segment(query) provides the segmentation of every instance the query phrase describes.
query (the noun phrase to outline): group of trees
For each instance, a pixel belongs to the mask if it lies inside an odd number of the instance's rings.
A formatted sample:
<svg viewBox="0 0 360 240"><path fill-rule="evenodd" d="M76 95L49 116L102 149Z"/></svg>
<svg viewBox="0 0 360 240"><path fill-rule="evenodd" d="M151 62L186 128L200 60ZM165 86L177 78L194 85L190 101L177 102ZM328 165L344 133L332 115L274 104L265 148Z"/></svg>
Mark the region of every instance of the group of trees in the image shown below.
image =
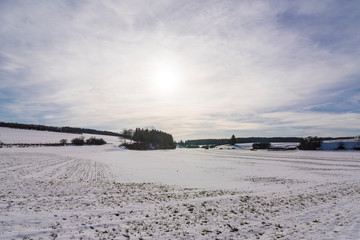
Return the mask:
<svg viewBox="0 0 360 240"><path fill-rule="evenodd" d="M135 141L131 143L123 143L127 148L132 149L146 150L149 149L174 149L176 145L171 134L166 133L155 129L142 129L138 128L135 130L130 129L124 130L121 134L113 132L85 128L65 127L59 127L39 125L30 124L12 123L0 122L0 127L5 127L21 129L45 131L60 132L80 134L85 133L102 135L117 136ZM331 138L329 137L325 138L313 137L311 136L303 138L295 137L273 137L269 138L263 137L258 137L236 138L233 134L230 139L202 139L181 141L177 144L181 147L196 148L203 146L210 148L220 145L228 144L233 145L237 143L249 143L254 142L253 147L254 149L265 148L269 148L271 142L298 142L300 143L298 148L302 150L315 150L320 149L322 142L326 140L349 139L353 137ZM94 137L86 140L80 137L81 138L74 138L71 142L76 145L101 145L107 143L102 138L98 139ZM345 144L341 141L337 149L345 149ZM60 143L62 145L67 145L67 141L63 139ZM353 149L360 150L360 139L358 145ZM0 142L0 146L1 148L4 144Z"/></svg>
<svg viewBox="0 0 360 240"><path fill-rule="evenodd" d="M299 142L301 138L297 137L268 137L270 138L264 137L233 137L235 138L231 137L231 139L227 138L219 139L203 139L191 140L187 140L184 142L184 146L189 145L219 145L230 144L234 143L234 144L238 143L242 143L261 142ZM229 140L233 139L233 141L232 142ZM234 138L235 139L235 143L234 142Z"/></svg>
<svg viewBox="0 0 360 240"><path fill-rule="evenodd" d="M284 140L284 142L296 139L298 139L299 138L259 138L236 138L233 134L230 139L215 139L193 140L189 140L185 142L181 141L177 144L181 147L192 148L197 148L201 147L199 145L207 146L207 150L210 146L211 149L217 145L222 145L227 144L234 145L237 143L244 143L253 142L253 140L263 140L265 139L265 141L261 141L253 143L253 148L256 149L266 149L270 148L271 144L269 143L272 141L277 142L281 140Z"/></svg>
<svg viewBox="0 0 360 240"><path fill-rule="evenodd" d="M86 141L84 137L79 137L71 140L71 143L77 146L88 145L102 145L106 144L106 141L104 139L100 138L91 137L88 139ZM65 145L67 143L62 140L59 142Z"/></svg>
<svg viewBox="0 0 360 240"><path fill-rule="evenodd" d="M130 129L124 129L121 135L122 135L123 138L128 139L132 139L132 138L134 135L134 130Z"/></svg>
<svg viewBox="0 0 360 240"><path fill-rule="evenodd" d="M255 137L247 138L236 138L233 134L230 139L208 139L198 140L180 141L179 145L183 147L192 148L199 148L199 145L210 146L210 143L218 143L215 145L222 145L226 144L235 145L236 143L240 143L247 142L245 143L256 142L252 144L253 149L269 149L271 146L271 142L299 142L298 149L303 150L319 150L324 140L348 139L351 137L343 138L329 138L331 137L324 138L320 138L316 136L311 136L303 138L289 137L284 138L280 137L270 138L253 138ZM346 148L344 142L339 142L337 150L345 150ZM353 150L360 150L360 147L356 147L354 147ZM263 140L261 141L253 141L255 140ZM360 145L360 140L358 140L359 144Z"/></svg>
<svg viewBox="0 0 360 240"><path fill-rule="evenodd" d="M294 142L298 142L300 143L298 147L301 150L320 150L323 140L334 139L332 138L320 138L316 136L313 137L311 136L303 138L279 138L281 137L275 138L236 138L233 134L230 139L224 140L218 140L214 141L213 139L203 140L199 140L185 141L187 142L180 141L179 145L183 147L192 148L199 147L199 145L209 146L208 142L220 142L222 143L217 145L227 144L234 145L237 143L242 142L241 140L247 139L247 142L252 142L251 140L259 139L264 141L259 141L252 144L253 149L269 149L272 141L277 142L282 142L280 141L287 142L289 141ZM337 149L342 150L340 149L345 149L344 143L340 142ZM195 144L197 143L204 143L202 144ZM353 148L356 149L358 148Z"/></svg>
<svg viewBox="0 0 360 240"><path fill-rule="evenodd" d="M68 127L69 126L63 127L46 126L42 125L26 124L16 123L12 123L0 122L0 127L4 127L20 129L33 130L43 131L60 132L68 133L81 134L85 133L90 134L102 135L115 136L123 136L119 133L117 133L108 131L104 131L86 128L82 128Z"/></svg>
<svg viewBox="0 0 360 240"><path fill-rule="evenodd" d="M176 144L173 139L172 135L155 129L148 130L150 129L135 128L137 129L135 131L131 130L124 130L123 135L130 139L134 141L133 143L126 143L122 144L129 149L140 150L163 149L174 149L176 148Z"/></svg>
<svg viewBox="0 0 360 240"><path fill-rule="evenodd" d="M300 139L300 143L298 148L301 150L316 150L320 149L323 139L316 136L312 137L313 136L308 136L310 137L302 138Z"/></svg>
<svg viewBox="0 0 360 240"><path fill-rule="evenodd" d="M184 147L185 147L185 142L183 140L179 140L181 141L177 143L179 145L177 146Z"/></svg>
<svg viewBox="0 0 360 240"><path fill-rule="evenodd" d="M308 136L310 137L302 138L300 140L300 144L298 148L301 150L319 150L321 147L323 141L328 139L326 139L317 137ZM337 143L339 144L335 150L346 150L346 147L344 142L341 141ZM360 150L360 142L358 137L358 144L353 147L354 150Z"/></svg>
<svg viewBox="0 0 360 240"><path fill-rule="evenodd" d="M253 143L253 146L252 144L253 149L269 149L271 145L271 143L267 142L260 142L258 143Z"/></svg>
<svg viewBox="0 0 360 240"><path fill-rule="evenodd" d="M297 137L235 137L234 135L235 141L235 143L249 143L266 142L270 143L285 142L299 142L303 138ZM191 140L187 140L183 142L184 146L191 145L220 145L231 144L230 139L228 138L223 138L221 139L203 139ZM354 137L341 137L337 138L327 137L322 137L324 138L320 138L324 141L330 140L345 139L351 139Z"/></svg>

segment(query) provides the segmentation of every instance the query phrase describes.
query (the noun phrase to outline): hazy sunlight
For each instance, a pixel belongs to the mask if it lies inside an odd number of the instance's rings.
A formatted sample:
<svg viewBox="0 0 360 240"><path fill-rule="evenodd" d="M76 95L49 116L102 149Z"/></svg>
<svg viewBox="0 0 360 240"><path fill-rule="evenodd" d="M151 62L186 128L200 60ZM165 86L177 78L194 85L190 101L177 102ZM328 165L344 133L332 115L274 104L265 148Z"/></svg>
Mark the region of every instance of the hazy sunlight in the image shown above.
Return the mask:
<svg viewBox="0 0 360 240"><path fill-rule="evenodd" d="M162 94L160 95L168 94L176 92L179 88L181 80L182 73L181 72L180 67L177 63L173 62L163 61L159 61L154 64L154 66L152 66L150 80L154 90L157 94Z"/></svg>

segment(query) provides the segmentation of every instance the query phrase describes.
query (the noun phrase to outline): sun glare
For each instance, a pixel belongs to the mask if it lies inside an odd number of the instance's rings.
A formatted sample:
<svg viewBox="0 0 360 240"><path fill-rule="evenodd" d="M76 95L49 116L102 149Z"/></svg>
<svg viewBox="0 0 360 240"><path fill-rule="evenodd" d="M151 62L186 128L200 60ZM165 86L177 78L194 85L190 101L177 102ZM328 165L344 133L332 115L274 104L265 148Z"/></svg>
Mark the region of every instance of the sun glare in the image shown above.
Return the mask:
<svg viewBox="0 0 360 240"><path fill-rule="evenodd" d="M152 69L151 84L152 84L155 91L159 94L168 94L176 92L178 90L181 79L181 72L179 69L179 67L172 63L160 62Z"/></svg>
<svg viewBox="0 0 360 240"><path fill-rule="evenodd" d="M170 69L162 69L157 72L155 76L155 88L162 92L170 92L175 90L175 86L177 81L177 77L175 72Z"/></svg>

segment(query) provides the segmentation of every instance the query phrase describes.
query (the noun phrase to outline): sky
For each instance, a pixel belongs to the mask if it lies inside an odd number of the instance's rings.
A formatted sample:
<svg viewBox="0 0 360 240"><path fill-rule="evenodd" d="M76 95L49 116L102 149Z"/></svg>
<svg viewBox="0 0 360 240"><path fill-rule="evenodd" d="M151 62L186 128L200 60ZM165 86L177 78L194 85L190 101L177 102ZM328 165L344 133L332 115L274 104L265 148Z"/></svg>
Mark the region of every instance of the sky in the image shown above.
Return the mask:
<svg viewBox="0 0 360 240"><path fill-rule="evenodd" d="M51 125L95 128L117 132L138 127L152 127L171 133L176 140L211 138L262 136L355 136L360 134L360 0L292 1L231 1L155 0L108 1L92 0L35 1L0 0L0 121Z"/></svg>

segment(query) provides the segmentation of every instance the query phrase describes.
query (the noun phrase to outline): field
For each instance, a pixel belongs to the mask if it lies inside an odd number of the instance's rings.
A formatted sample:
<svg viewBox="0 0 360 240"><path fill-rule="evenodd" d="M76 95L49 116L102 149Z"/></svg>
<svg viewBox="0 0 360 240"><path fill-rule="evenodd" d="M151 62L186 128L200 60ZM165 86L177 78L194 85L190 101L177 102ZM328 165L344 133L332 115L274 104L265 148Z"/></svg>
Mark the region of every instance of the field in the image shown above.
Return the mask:
<svg viewBox="0 0 360 240"><path fill-rule="evenodd" d="M252 151L240 149L179 149L168 151L154 151L146 152L125 150L117 147L117 139L113 138L113 143L104 146L15 148L0 148L0 239L182 239L360 239L360 153L356 151ZM7 134L3 130L2 137Z"/></svg>

